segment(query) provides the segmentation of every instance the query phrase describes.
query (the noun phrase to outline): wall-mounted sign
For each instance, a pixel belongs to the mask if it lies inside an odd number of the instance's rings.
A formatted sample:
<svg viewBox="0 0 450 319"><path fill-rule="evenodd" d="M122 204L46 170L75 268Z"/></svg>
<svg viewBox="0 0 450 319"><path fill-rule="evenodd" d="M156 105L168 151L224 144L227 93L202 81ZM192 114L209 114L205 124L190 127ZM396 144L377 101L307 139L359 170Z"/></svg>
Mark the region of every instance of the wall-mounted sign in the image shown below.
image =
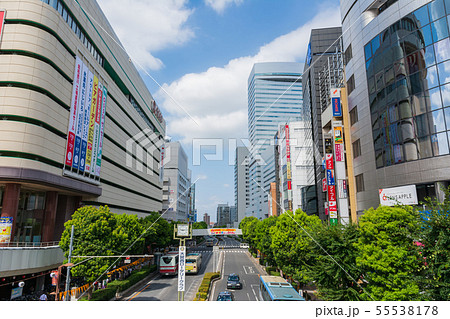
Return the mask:
<svg viewBox="0 0 450 319"><path fill-rule="evenodd" d="M1 41L3 31L5 18L6 14L6 11L4 10L0 10L0 43Z"/></svg>
<svg viewBox="0 0 450 319"><path fill-rule="evenodd" d="M326 159L326 168L327 170L331 170L334 169L333 159L333 155L331 154L327 154L325 155Z"/></svg>
<svg viewBox="0 0 450 319"><path fill-rule="evenodd" d="M326 178L323 178L322 183L323 188L322 191L325 192L327 191L327 182Z"/></svg>
<svg viewBox="0 0 450 319"><path fill-rule="evenodd" d="M333 146L332 139L330 138L324 138L325 152L327 154L332 154L333 152Z"/></svg>
<svg viewBox="0 0 450 319"><path fill-rule="evenodd" d="M178 273L178 291L185 291L185 273L186 251L186 247L184 246L180 246L179 249L179 263L178 268L179 266Z"/></svg>
<svg viewBox="0 0 450 319"><path fill-rule="evenodd" d="M416 187L415 185L407 185L409 186L404 186L391 188L379 189L380 204L385 206L406 205L417 205L418 201Z"/></svg>
<svg viewBox="0 0 450 319"><path fill-rule="evenodd" d="M335 185L334 172L335 171L327 169L326 174L327 172L327 185Z"/></svg>
<svg viewBox="0 0 450 319"><path fill-rule="evenodd" d="M336 200L336 186L331 185L329 186L328 187L328 201L332 201L335 202Z"/></svg>
<svg viewBox="0 0 450 319"><path fill-rule="evenodd" d="M331 94L330 94L332 105L332 110L333 116L338 117L342 116L342 110L340 98L340 89L336 88L332 88L334 89L331 89Z"/></svg>
<svg viewBox="0 0 450 319"><path fill-rule="evenodd" d="M12 226L13 226L13 217L0 217L0 243L8 243L10 242Z"/></svg>
<svg viewBox="0 0 450 319"><path fill-rule="evenodd" d="M334 140L336 144L340 144L343 143L343 134L342 127L338 126L340 127L334 127Z"/></svg>
<svg viewBox="0 0 450 319"><path fill-rule="evenodd" d="M343 146L343 144L335 144L335 160L338 162L344 161Z"/></svg>

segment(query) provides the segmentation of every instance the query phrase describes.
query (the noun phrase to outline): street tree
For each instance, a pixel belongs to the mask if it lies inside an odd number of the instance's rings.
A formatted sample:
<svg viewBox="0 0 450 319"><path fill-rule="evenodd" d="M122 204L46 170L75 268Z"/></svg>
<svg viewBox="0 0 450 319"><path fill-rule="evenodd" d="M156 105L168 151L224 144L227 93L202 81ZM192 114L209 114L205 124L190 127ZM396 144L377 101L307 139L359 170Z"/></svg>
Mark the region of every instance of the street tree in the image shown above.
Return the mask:
<svg viewBox="0 0 450 319"><path fill-rule="evenodd" d="M246 241L252 248L256 248L256 239L255 241L256 234L255 230L257 225L260 221L255 217L251 216L252 217L245 217L240 223L239 228L243 230L242 231L243 235L242 236L245 242Z"/></svg>
<svg viewBox="0 0 450 319"><path fill-rule="evenodd" d="M255 230L255 234L254 239L256 244L256 248L260 251L264 259L271 265L275 263L273 251L271 250L272 240L271 228L275 226L277 217L271 216L257 223Z"/></svg>
<svg viewBox="0 0 450 319"><path fill-rule="evenodd" d="M141 220L142 225L145 232L144 236L145 240L145 246L149 251L158 248L162 248L166 247L172 243L173 239L173 225L163 218L162 219L160 214L156 212L151 212L150 214Z"/></svg>
<svg viewBox="0 0 450 319"><path fill-rule="evenodd" d="M381 207L367 210L360 219L360 235L355 246L358 252L356 259L356 267L364 272L364 279L367 283L363 295L363 299L387 300L391 301L412 300L419 298L419 287L415 277L419 270L420 260L417 250L414 245L419 229L417 213L409 206L395 207L379 206Z"/></svg>

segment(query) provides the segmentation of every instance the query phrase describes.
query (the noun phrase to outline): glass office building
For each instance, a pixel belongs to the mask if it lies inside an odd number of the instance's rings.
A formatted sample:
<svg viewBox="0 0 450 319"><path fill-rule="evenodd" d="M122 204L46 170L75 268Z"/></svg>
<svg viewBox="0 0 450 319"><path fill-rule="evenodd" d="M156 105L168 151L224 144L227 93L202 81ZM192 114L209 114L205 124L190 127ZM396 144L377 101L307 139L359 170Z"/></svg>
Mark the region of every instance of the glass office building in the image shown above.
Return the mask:
<svg viewBox="0 0 450 319"><path fill-rule="evenodd" d="M249 164L249 179L250 201L246 211L246 216L254 216L261 219L268 217L268 196L270 192L270 183L275 182L274 151L274 137L278 130L279 124L288 122L290 118L301 116L302 104L302 64L293 62L270 62L266 63L255 63L248 79L248 128L252 159ZM264 152L265 161L261 160ZM267 163L270 167L266 168Z"/></svg>
<svg viewBox="0 0 450 319"><path fill-rule="evenodd" d="M345 52L349 51L346 69L346 76L353 148L358 211L379 205L379 189L402 186L415 185L419 202L426 196L435 196L442 198L441 186L449 186L450 176L449 136L450 128L450 51L449 26L450 0L422 1L379 1L375 3L370 0L350 1L343 0L341 4L341 10L343 29L350 29L343 36L344 48Z"/></svg>

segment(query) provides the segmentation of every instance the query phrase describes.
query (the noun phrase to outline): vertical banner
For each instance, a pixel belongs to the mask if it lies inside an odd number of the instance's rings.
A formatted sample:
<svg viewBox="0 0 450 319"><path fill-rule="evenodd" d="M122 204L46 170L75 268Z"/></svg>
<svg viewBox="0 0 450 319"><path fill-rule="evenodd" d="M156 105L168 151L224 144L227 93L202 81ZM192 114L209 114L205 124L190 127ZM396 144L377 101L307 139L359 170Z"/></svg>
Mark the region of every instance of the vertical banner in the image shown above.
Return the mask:
<svg viewBox="0 0 450 319"><path fill-rule="evenodd" d="M91 165L94 139L95 121L97 105L98 82L98 78L94 75L93 88L91 103L89 126L88 139L86 156L85 171L88 173L92 172L91 171Z"/></svg>
<svg viewBox="0 0 450 319"><path fill-rule="evenodd" d="M96 168L97 162L98 150L98 146L100 131L101 108L102 107L103 99L103 86L101 82L98 83L97 98L97 102L95 116L94 131L94 135L92 151L91 168L91 173L95 175Z"/></svg>
<svg viewBox="0 0 450 319"><path fill-rule="evenodd" d="M342 110L340 98L340 89L336 88L332 89L331 90L331 96L332 108L332 112L334 117L341 117L342 115Z"/></svg>
<svg viewBox="0 0 450 319"><path fill-rule="evenodd" d="M179 265L178 272L178 291L185 291L185 269L186 251L186 247L184 246L180 246L179 249Z"/></svg>
<svg viewBox="0 0 450 319"><path fill-rule="evenodd" d="M73 168L79 169L80 164L81 152L81 147L83 124L83 119L84 115L86 94L87 82L88 70L86 66L82 63L80 84L79 103L76 117L75 136L75 141L73 161Z"/></svg>
<svg viewBox="0 0 450 319"><path fill-rule="evenodd" d="M82 62L80 58L76 57L72 96L70 111L69 125L67 141L67 146L65 160L65 164L68 166L72 166L73 162L74 151L75 141L75 131L77 111L79 102L79 96L80 82L81 76Z"/></svg>
<svg viewBox="0 0 450 319"><path fill-rule="evenodd" d="M325 155L326 157L326 168L327 170L331 170L334 169L333 159L333 155L331 154L327 154Z"/></svg>
<svg viewBox="0 0 450 319"><path fill-rule="evenodd" d="M13 224L13 217L0 217L0 243L9 243L11 238L11 232Z"/></svg>
<svg viewBox="0 0 450 319"><path fill-rule="evenodd" d="M89 128L90 116L92 99L93 89L94 78L93 74L89 70L87 77L87 86L85 102L83 118L82 135L80 155L80 162L79 169L82 173L85 170L86 158L88 140Z"/></svg>
<svg viewBox="0 0 450 319"><path fill-rule="evenodd" d="M335 160L338 162L343 162L344 160L343 144L335 144Z"/></svg>
<svg viewBox="0 0 450 319"><path fill-rule="evenodd" d="M6 11L4 10L0 10L0 43L1 41L3 32L4 24L6 13Z"/></svg>
<svg viewBox="0 0 450 319"><path fill-rule="evenodd" d="M101 167L102 153L103 147L104 127L106 110L107 96L107 90L103 85L103 92L100 123L100 131L98 145L97 158L95 176L100 176Z"/></svg>
<svg viewBox="0 0 450 319"><path fill-rule="evenodd" d="M338 127L334 127L334 138L335 144L342 144L343 142L343 134L342 127L340 126Z"/></svg>

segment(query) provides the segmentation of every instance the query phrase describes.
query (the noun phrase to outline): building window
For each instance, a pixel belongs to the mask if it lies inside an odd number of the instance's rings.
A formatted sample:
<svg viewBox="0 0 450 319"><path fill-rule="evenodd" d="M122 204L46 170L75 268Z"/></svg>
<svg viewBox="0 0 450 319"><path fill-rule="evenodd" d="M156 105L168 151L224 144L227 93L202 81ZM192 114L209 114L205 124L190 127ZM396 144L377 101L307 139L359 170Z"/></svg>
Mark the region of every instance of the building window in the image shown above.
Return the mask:
<svg viewBox="0 0 450 319"><path fill-rule="evenodd" d="M45 193L25 190L21 190L18 208L16 224L16 229L14 239L15 242L27 242L40 243L44 216L45 198Z"/></svg>
<svg viewBox="0 0 450 319"><path fill-rule="evenodd" d="M356 192L363 192L365 190L364 185L364 181L363 174L361 174L356 176L355 175L356 188Z"/></svg>
<svg viewBox="0 0 450 319"><path fill-rule="evenodd" d="M361 154L361 150L360 139L356 140L356 141L352 143L353 149L353 158L356 158L360 156Z"/></svg>
<svg viewBox="0 0 450 319"><path fill-rule="evenodd" d="M347 82L347 84L348 94L350 95L355 88L355 84L354 75L352 75Z"/></svg>
<svg viewBox="0 0 450 319"><path fill-rule="evenodd" d="M347 65L348 63L352 58L352 46L351 43L345 51L344 54L344 64Z"/></svg>
<svg viewBox="0 0 450 319"><path fill-rule="evenodd" d="M349 115L350 113L350 123L352 127L355 123L359 122L358 121L358 115L357 106L356 106L350 111Z"/></svg>

